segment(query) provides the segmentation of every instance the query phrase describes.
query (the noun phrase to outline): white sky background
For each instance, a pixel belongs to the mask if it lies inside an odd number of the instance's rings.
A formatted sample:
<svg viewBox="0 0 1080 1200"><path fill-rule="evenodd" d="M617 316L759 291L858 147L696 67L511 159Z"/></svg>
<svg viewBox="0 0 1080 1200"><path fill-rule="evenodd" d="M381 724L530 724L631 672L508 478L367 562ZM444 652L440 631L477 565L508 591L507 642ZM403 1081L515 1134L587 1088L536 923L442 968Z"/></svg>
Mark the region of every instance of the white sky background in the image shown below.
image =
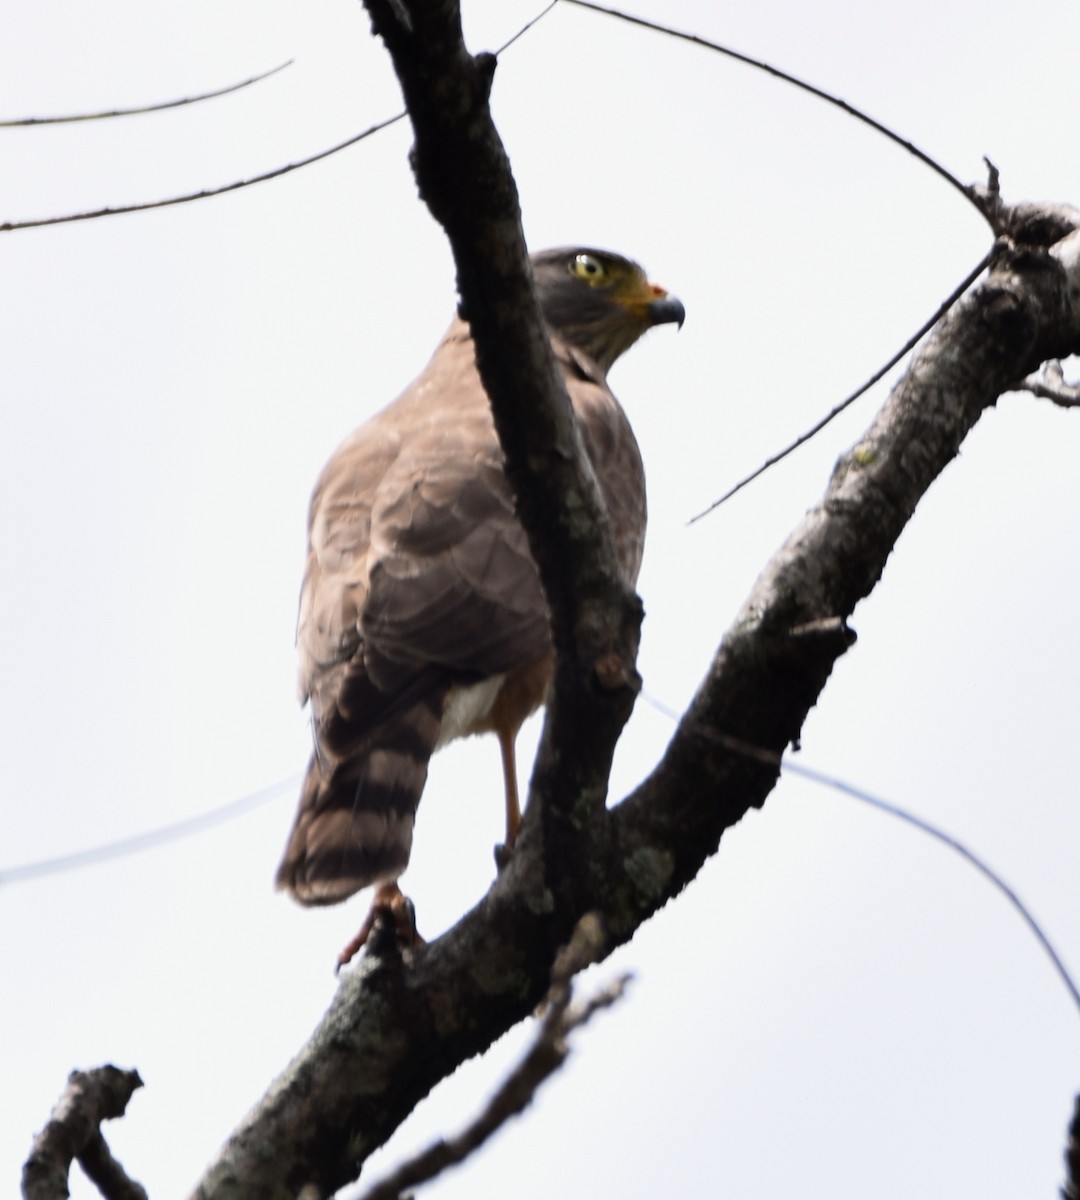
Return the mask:
<svg viewBox="0 0 1080 1200"><path fill-rule="evenodd" d="M309 488L335 444L418 373L454 310L452 261L441 233L414 195L405 124L299 173L203 204L0 237L0 563L2 868L75 850L200 813L301 770L310 742L294 693L293 635ZM444 1200L680 1194L819 1198L1055 1195L1072 1098L1080 1087L1080 1017L1016 913L972 869L925 837L848 799L790 778L725 840L698 880L594 976L637 973L630 997L579 1038L572 1064L478 1160L423 1193ZM701 50L566 7L552 13L501 60L492 102L517 175L530 244L593 243L633 255L687 304L686 328L654 331L613 373L647 460L652 522L640 588L648 611L640 664L649 692L681 708L760 567L821 491L833 461L868 422L883 389L706 522L685 520L832 406L906 339L987 250L988 230L957 194L895 146L807 95ZM1080 416L1018 394L1001 400L921 506L873 597L854 614L860 642L840 664L805 730L802 759L903 804L966 841L1017 887L1075 972L1080 972L1076 712ZM291 789L257 812L197 838L100 866L0 888L0 1176L7 1191L72 1067L137 1066L147 1085L106 1138L155 1199L185 1194L219 1144L314 1027L334 991L333 958L366 912L366 897L329 911L303 911L270 887L295 804ZM56 129L0 130L0 221L164 197L232 181L323 149L398 110L398 88L358 0L42 3L14 8L0 46L0 116L24 116L132 105L212 89L295 56L292 69L239 95L165 114ZM797 72L888 122L966 180L983 179L983 153L1000 166L1005 197L1080 202L1078 6L1070 0L736 5L638 0L637 9ZM428 938L447 928L487 889L502 816L495 745L476 741L443 752L428 779L407 885ZM525 1027L436 1091L365 1176L467 1119L525 1042ZM619 751L611 793L623 796L656 762L671 725L642 702ZM473 49L497 46L542 5L476 0L465 8ZM95 1195L76 1172L73 1196Z"/></svg>

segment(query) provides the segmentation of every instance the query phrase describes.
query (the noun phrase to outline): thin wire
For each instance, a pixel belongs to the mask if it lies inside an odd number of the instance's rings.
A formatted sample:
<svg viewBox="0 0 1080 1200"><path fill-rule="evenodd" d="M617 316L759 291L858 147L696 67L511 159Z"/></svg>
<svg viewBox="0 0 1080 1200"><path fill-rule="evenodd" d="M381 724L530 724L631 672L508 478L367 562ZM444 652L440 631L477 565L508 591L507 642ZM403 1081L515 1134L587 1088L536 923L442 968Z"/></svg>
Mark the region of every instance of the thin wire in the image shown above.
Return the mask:
<svg viewBox="0 0 1080 1200"><path fill-rule="evenodd" d="M231 93L273 76L292 64L294 60L290 59L276 67L235 84L208 92L171 101L133 108L60 116L0 120L0 128L9 128L89 121L156 112L199 102Z"/></svg>
<svg viewBox="0 0 1080 1200"><path fill-rule="evenodd" d="M295 775L202 814L166 826L66 855L0 870L0 886L64 872L138 852L185 838L239 817L273 800L284 791L298 787L302 775ZM294 164L225 187L161 201L57 218L0 225L0 231L66 222L181 203L220 193L265 180L328 156L404 118L406 113L402 112L335 146ZM111 116L170 107L230 91L271 75L294 61L290 60L271 71L218 92L147 108L94 115ZM513 44L554 8L558 0L551 1L497 49L499 55ZM33 124L51 121L91 119L86 117L30 119L5 124Z"/></svg>
<svg viewBox="0 0 1080 1200"><path fill-rule="evenodd" d="M105 208L56 217L0 223L0 234L23 229L50 226L173 206L217 196L276 178L331 156L404 119L407 114L402 111L331 147L305 158L260 174L222 186L160 200ZM552 10L558 0L554 0L505 42L495 53L499 55Z"/></svg>
<svg viewBox="0 0 1080 1200"><path fill-rule="evenodd" d="M930 168L959 192L987 219L987 214L975 193L938 162L907 139L837 96L767 63L695 34L690 34L650 20L586 0L564 0L570 4L603 14L631 24L712 50L784 81L839 108L902 147ZM902 357L910 351L978 277L990 261L992 250L916 334L869 379L842 401L810 429L738 482L723 495L687 522L690 526L710 513L812 438L884 376Z"/></svg>
<svg viewBox="0 0 1080 1200"><path fill-rule="evenodd" d="M251 793L202 814L145 832L69 854L0 870L0 886L61 873L132 854L187 838L242 816L274 800L287 789L296 789L302 777L297 774Z"/></svg>
<svg viewBox="0 0 1080 1200"><path fill-rule="evenodd" d="M512 45L542 19L555 7L559 0L550 0L546 7L531 19L506 41L494 52L497 57Z"/></svg>
<svg viewBox="0 0 1080 1200"><path fill-rule="evenodd" d="M1076 1006L1080 1011L1080 992L1041 926L1014 890L979 857L958 840L925 820L895 805L834 777L785 759L782 765L783 769L820 785L851 796L907 823L936 839L959 855L974 867L1002 893L1024 920L1030 930L1049 957Z"/></svg>
<svg viewBox="0 0 1080 1200"><path fill-rule="evenodd" d="M1080 1012L1080 993L1069 972L1050 941L1035 918L1014 890L989 866L962 843L927 821L856 786L810 767L795 763L762 747L753 746L691 722L687 727L695 734L720 743L727 749L779 766L781 770L852 797L906 822L937 840L959 855L975 868L999 890L1020 915L1049 958L1078 1010ZM643 690L641 695L655 710L677 723L682 721L682 715Z"/></svg>
<svg viewBox="0 0 1080 1200"><path fill-rule="evenodd" d="M838 97L769 64L697 35L691 34L587 0L564 0L565 3L590 10L709 49L787 82L839 108L849 115L866 124L905 149L925 164L964 196L985 218L986 214L971 190L934 159L915 145L875 119Z"/></svg>
<svg viewBox="0 0 1080 1200"><path fill-rule="evenodd" d="M378 123L334 146L292 163L255 176L219 187L160 200L101 209L49 218L34 219L26 221L0 223L0 234L22 229L49 226L172 206L223 194L275 178L330 156L401 120L405 116L403 112Z"/></svg>
<svg viewBox="0 0 1080 1200"><path fill-rule="evenodd" d="M865 393L902 359L950 309L987 268L995 252L992 248L929 318L887 362L858 388L832 409L813 426L780 451L770 457L756 469L738 482L719 498L687 521L687 525L692 525L723 504L774 465L781 461L812 438Z"/></svg>

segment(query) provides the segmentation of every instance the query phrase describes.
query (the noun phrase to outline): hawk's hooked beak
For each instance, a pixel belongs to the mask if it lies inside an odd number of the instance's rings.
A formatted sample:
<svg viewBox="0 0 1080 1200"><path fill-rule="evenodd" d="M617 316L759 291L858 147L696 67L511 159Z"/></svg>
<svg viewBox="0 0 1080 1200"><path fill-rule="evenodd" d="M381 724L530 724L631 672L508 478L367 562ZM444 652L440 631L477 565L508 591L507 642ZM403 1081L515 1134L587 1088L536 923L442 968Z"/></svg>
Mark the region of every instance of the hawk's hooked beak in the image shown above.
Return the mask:
<svg viewBox="0 0 1080 1200"><path fill-rule="evenodd" d="M681 301L664 293L661 289L657 289L661 293L659 297L651 301L648 305L647 310L651 324L674 323L681 329L685 319L685 310Z"/></svg>
<svg viewBox="0 0 1080 1200"><path fill-rule="evenodd" d="M651 326L666 323L676 323L681 330L685 317L685 310L681 301L669 295L665 289L651 282L645 282L645 288L649 297L646 307L646 313Z"/></svg>
<svg viewBox="0 0 1080 1200"><path fill-rule="evenodd" d="M685 310L681 301L671 295L663 288L646 280L644 276L640 275L629 286L612 294L611 299L625 309L638 328L638 337L643 329L666 323L675 323L681 328L685 318Z"/></svg>

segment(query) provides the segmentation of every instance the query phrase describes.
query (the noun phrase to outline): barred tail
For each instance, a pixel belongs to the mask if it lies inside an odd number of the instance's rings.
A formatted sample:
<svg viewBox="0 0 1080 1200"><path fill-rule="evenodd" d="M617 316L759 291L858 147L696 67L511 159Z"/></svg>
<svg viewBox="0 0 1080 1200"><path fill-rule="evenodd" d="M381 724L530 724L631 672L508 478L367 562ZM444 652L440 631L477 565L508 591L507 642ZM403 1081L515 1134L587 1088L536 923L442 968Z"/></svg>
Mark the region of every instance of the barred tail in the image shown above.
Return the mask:
<svg viewBox="0 0 1080 1200"><path fill-rule="evenodd" d="M429 760L436 746L442 721L443 691L437 689L381 725L366 743L340 760L316 753L311 759L303 786L297 816L276 876L276 887L289 891L301 904L318 905L337 903L367 885L395 880L408 864L416 809L426 779Z"/></svg>

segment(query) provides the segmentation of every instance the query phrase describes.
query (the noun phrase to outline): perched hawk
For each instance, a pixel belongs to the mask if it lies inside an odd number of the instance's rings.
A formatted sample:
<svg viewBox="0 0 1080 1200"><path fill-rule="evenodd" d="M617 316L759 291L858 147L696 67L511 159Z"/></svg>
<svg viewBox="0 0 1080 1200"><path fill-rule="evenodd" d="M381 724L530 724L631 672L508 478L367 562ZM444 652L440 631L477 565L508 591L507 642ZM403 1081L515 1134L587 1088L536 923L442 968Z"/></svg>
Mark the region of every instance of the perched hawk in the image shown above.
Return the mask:
<svg viewBox="0 0 1080 1200"><path fill-rule="evenodd" d="M521 820L513 745L522 722L544 702L554 668L548 610L507 479L486 393L477 372L469 324L456 319L421 375L405 392L347 439L321 473L310 504L308 550L298 621L299 691L311 707L314 745L294 825L275 881L305 905L337 903L368 884L380 885L373 908L401 912L396 881L409 861L415 815L433 751L456 737L490 731L499 737L506 804L505 852L510 852ZM640 568L646 517L644 479L639 451L626 416L606 384L606 374L617 358L654 324L684 321L683 305L648 280L639 265L615 254L587 249L555 249L531 257L538 300L610 519L619 565L632 585ZM371 917L342 960L364 942Z"/></svg>

